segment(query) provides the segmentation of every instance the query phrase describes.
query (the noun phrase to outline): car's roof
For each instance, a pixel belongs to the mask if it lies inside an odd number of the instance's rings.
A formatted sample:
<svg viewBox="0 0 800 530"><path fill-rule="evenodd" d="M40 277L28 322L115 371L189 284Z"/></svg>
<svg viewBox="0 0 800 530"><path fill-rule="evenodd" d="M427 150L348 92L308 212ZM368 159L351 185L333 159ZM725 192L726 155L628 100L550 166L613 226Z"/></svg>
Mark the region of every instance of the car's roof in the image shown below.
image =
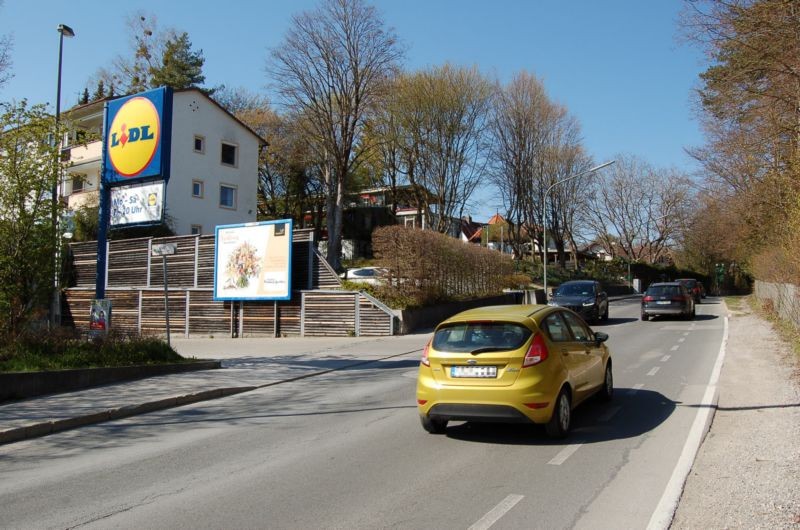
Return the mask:
<svg viewBox="0 0 800 530"><path fill-rule="evenodd" d="M648 288L652 287L663 286L681 286L681 283L678 281L674 281L672 282L660 282L651 284Z"/></svg>
<svg viewBox="0 0 800 530"><path fill-rule="evenodd" d="M681 278L674 281L677 281L675 282L693 281L699 281L693 278Z"/></svg>
<svg viewBox="0 0 800 530"><path fill-rule="evenodd" d="M596 280L570 280L559 284L562 285L573 284L577 284L596 283Z"/></svg>
<svg viewBox="0 0 800 530"><path fill-rule="evenodd" d="M540 312L549 309L551 306L541 305L498 305L496 306L488 306L470 309L457 314L443 321L443 323L462 322L485 320L493 320L513 322L523 322Z"/></svg>

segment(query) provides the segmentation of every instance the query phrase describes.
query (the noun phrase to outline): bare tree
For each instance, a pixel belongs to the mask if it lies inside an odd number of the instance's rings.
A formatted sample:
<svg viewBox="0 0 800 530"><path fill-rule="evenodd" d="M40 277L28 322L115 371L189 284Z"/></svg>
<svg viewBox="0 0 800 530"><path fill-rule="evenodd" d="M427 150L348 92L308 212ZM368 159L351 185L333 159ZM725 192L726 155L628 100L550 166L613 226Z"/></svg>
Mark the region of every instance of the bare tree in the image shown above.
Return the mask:
<svg viewBox="0 0 800 530"><path fill-rule="evenodd" d="M340 268L341 241L344 197L350 175L358 165L365 147L361 142L364 123L369 111L380 99L386 80L395 69L402 53L392 30L386 28L375 8L360 0L325 0L319 8L295 16L282 44L272 51L268 70L276 83L278 92L290 110L307 118L301 122L305 127L304 132L313 144L321 167L326 188L328 243L327 261L336 269Z"/></svg>
<svg viewBox="0 0 800 530"><path fill-rule="evenodd" d="M419 192L419 205L428 217L428 225L442 233L448 232L454 219L461 217L467 204L483 176L488 146L486 133L493 92L493 85L474 68L461 68L447 65L403 75L395 85L396 94L393 118L399 131L397 138L400 144L401 157L407 179Z"/></svg>
<svg viewBox="0 0 800 530"><path fill-rule="evenodd" d="M635 156L618 155L614 166L608 171L593 178L593 190L586 220L605 246L610 255L623 255L630 260L641 260L653 263L665 256L678 237L688 215L687 209L691 203L691 183L685 176L673 169L658 170ZM613 248L615 242L620 248Z"/></svg>
<svg viewBox="0 0 800 530"><path fill-rule="evenodd" d="M493 144L492 157L492 182L499 191L509 219L513 222L514 240L521 241L524 234L541 248L543 243L542 222L546 214L548 232L556 246L561 264L565 264L565 246L567 242L575 247L576 213L582 208L584 194L580 193L584 184L578 179L556 183L587 169L591 162L581 146L580 128L576 119L569 115L566 108L553 102L547 97L543 82L525 71L516 75L509 85L499 91L492 121ZM550 189L547 212L544 211L544 195Z"/></svg>
<svg viewBox="0 0 800 530"><path fill-rule="evenodd" d="M0 88L2 88L12 77L11 69L12 65L11 53L13 42L10 36L6 35L0 35ZM0 0L0 9L4 3Z"/></svg>

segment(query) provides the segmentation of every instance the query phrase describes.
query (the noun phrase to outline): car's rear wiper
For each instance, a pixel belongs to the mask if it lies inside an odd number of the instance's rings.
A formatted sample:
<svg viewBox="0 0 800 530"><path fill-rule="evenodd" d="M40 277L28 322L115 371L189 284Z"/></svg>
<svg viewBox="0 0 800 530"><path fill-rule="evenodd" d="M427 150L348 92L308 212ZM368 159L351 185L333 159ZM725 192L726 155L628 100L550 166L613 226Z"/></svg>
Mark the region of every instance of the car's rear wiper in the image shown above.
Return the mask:
<svg viewBox="0 0 800 530"><path fill-rule="evenodd" d="M508 350L508 348L502 347L485 347L483 348L479 348L472 351L470 353L474 355L477 354L491 352L504 351Z"/></svg>

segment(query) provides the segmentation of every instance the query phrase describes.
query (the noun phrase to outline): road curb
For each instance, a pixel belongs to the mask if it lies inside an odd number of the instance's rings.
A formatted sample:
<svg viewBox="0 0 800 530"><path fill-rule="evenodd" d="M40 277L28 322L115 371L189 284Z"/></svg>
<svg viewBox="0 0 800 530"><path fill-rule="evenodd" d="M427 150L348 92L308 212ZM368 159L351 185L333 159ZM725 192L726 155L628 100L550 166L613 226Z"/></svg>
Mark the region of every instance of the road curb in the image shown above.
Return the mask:
<svg viewBox="0 0 800 530"><path fill-rule="evenodd" d="M187 404L214 399L254 390L257 386L247 386L243 387L229 387L219 388L164 398L134 405L128 405L116 408L112 408L75 417L56 420L49 420L0 431L0 445L43 436L84 426L180 406Z"/></svg>

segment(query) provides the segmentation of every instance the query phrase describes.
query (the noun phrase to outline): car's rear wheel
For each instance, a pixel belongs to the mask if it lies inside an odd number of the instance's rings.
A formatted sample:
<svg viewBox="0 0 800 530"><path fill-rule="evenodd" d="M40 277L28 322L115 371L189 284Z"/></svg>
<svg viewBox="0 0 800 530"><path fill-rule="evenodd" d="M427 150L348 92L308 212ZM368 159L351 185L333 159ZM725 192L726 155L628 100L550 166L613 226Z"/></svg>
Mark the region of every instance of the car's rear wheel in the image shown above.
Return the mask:
<svg viewBox="0 0 800 530"><path fill-rule="evenodd" d="M609 317L609 308L607 305L603 314L602 319L604 321L608 321Z"/></svg>
<svg viewBox="0 0 800 530"><path fill-rule="evenodd" d="M602 401L611 401L613 397L614 389L612 367L610 361L607 365L605 370L605 374L602 388L598 395Z"/></svg>
<svg viewBox="0 0 800 530"><path fill-rule="evenodd" d="M563 388L557 398L552 416L546 427L546 431L549 436L555 438L562 438L566 437L569 431L571 423L571 404L569 394L567 388Z"/></svg>
<svg viewBox="0 0 800 530"><path fill-rule="evenodd" d="M641 320L644 321L648 321L650 317L649 315L643 312L641 314Z"/></svg>
<svg viewBox="0 0 800 530"><path fill-rule="evenodd" d="M431 418L427 416L420 416L422 425L425 430L429 433L434 434L444 434L446 430L447 420L437 419Z"/></svg>

